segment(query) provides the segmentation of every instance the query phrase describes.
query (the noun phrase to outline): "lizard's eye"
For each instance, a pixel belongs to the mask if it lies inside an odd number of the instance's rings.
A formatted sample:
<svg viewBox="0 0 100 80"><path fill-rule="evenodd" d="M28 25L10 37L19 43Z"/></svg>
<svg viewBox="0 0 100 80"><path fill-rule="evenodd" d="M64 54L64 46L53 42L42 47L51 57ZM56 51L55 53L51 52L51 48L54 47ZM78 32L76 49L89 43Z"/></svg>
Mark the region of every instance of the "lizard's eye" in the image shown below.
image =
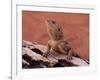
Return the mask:
<svg viewBox="0 0 100 80"><path fill-rule="evenodd" d="M53 21L51 22L54 24L57 22Z"/></svg>
<svg viewBox="0 0 100 80"><path fill-rule="evenodd" d="M60 28L58 28L58 31L60 31Z"/></svg>

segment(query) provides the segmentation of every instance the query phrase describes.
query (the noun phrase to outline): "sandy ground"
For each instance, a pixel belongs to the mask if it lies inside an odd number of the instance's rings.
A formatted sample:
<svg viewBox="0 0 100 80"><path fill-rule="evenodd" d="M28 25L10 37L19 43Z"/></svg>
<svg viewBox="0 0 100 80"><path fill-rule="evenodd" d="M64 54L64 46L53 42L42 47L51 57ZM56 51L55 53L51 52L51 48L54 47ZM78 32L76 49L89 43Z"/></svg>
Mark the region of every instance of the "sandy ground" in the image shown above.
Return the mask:
<svg viewBox="0 0 100 80"><path fill-rule="evenodd" d="M46 28L46 23L44 22L48 19L51 19L56 21L63 27L64 35L66 39L69 43L74 49L75 50L84 58L89 59L89 14L71 13L61 13L41 12L23 11L22 14L22 27L23 39L29 41L34 42L38 42L42 44L45 44L46 45L49 39Z"/></svg>

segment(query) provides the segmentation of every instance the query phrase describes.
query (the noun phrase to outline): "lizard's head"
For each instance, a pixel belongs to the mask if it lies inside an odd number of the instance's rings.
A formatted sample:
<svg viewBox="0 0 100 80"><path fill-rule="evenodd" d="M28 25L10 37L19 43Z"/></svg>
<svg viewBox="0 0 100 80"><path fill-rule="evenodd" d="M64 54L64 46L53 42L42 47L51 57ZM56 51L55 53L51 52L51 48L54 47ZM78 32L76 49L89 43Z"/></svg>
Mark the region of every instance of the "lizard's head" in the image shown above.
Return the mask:
<svg viewBox="0 0 100 80"><path fill-rule="evenodd" d="M52 20L48 20L46 21L47 27L47 28L50 38L55 40L59 40L63 38L63 30L61 26L60 28L60 26L56 21Z"/></svg>

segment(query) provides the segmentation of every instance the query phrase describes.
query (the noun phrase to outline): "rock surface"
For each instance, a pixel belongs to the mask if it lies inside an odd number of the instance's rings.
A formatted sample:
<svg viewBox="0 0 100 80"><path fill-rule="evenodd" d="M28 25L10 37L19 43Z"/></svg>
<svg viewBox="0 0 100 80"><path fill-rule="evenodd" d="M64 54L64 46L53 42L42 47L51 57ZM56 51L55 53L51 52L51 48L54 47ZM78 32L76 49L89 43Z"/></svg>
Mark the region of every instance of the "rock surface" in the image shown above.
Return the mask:
<svg viewBox="0 0 100 80"><path fill-rule="evenodd" d="M88 66L89 64L82 59L78 58L73 56L73 59L70 61L69 61L66 59L67 55L65 55L54 53L49 53L51 54L46 57L43 56L43 55L46 51L47 50L46 46L41 44L28 42L28 41L23 40L22 51L23 52L22 55L22 67L25 68L43 68L58 67L66 67L81 66Z"/></svg>

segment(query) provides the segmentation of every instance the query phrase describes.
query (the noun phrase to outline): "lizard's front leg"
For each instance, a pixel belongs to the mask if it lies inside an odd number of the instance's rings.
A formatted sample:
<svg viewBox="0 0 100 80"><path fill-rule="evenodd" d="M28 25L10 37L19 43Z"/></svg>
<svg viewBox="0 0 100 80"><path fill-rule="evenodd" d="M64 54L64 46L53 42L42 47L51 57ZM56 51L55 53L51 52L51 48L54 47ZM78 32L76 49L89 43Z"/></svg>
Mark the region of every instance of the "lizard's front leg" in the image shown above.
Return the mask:
<svg viewBox="0 0 100 80"><path fill-rule="evenodd" d="M42 55L46 57L51 54L50 53L51 47L49 41L47 45L47 51Z"/></svg>
<svg viewBox="0 0 100 80"><path fill-rule="evenodd" d="M70 49L67 55L67 60L69 60L69 61L73 59L72 57L73 51L74 50Z"/></svg>

